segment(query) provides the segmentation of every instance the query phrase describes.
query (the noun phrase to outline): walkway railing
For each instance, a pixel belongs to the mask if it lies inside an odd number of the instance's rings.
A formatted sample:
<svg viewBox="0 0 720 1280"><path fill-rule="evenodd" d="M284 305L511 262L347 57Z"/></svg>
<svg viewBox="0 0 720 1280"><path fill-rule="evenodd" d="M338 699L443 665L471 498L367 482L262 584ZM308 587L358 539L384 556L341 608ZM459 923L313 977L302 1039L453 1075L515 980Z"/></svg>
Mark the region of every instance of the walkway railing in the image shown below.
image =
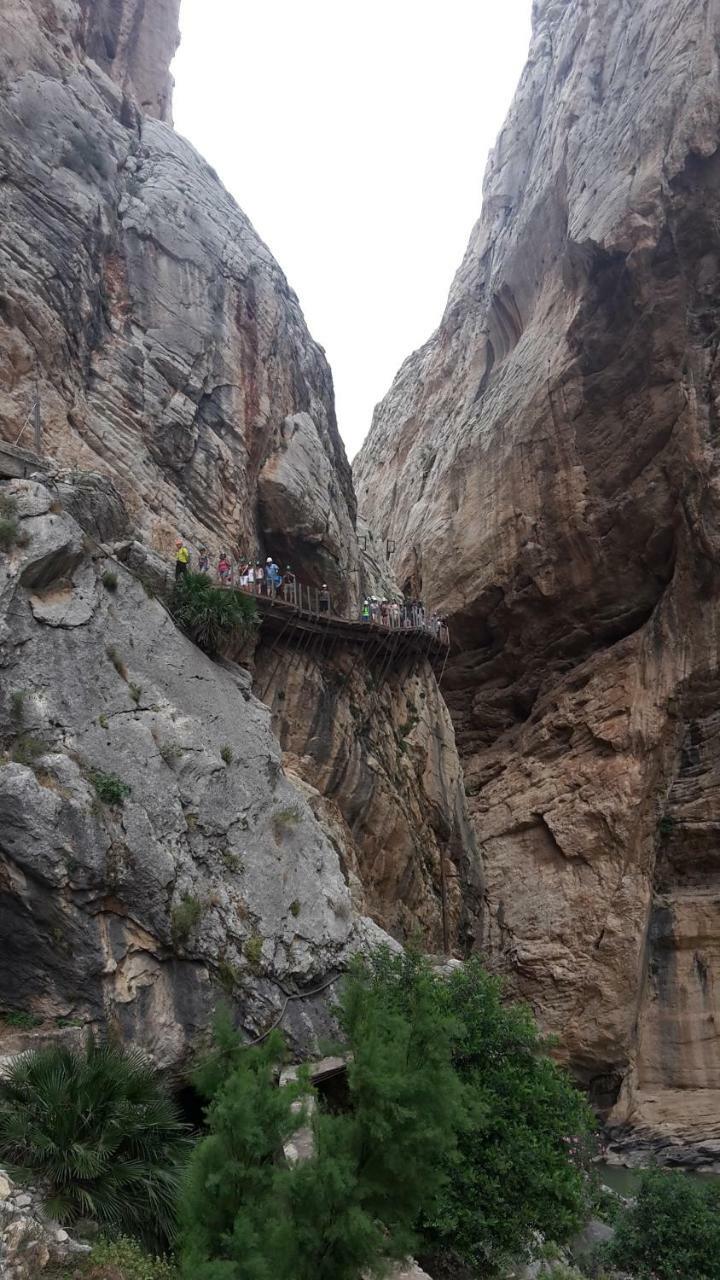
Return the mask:
<svg viewBox="0 0 720 1280"><path fill-rule="evenodd" d="M241 591L246 594L266 599L277 605L294 608L311 617L329 620L333 618L392 631L425 632L442 645L449 645L450 641L448 626L435 615L428 615L422 606L387 603L383 617L380 605L371 604L369 616L363 612L358 617L350 619L333 611L331 594L328 590L309 586L301 582L293 575L291 580L275 584L272 579L267 578L249 583L241 581L233 583L221 582L221 586Z"/></svg>

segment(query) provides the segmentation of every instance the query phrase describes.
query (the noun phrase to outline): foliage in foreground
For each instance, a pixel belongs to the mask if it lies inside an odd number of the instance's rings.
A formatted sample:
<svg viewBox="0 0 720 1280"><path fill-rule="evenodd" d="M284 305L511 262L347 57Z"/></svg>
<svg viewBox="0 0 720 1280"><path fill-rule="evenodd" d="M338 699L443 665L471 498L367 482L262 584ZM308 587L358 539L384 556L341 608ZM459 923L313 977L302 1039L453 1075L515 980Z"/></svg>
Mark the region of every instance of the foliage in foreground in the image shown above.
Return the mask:
<svg viewBox="0 0 720 1280"><path fill-rule="evenodd" d="M460 1136L458 1154L448 1167L449 1179L438 1213L425 1221L425 1253L460 1260L480 1274L492 1274L505 1256L521 1254L538 1231L547 1239L563 1244L581 1226L587 1207L587 1183L582 1160L594 1123L590 1108L565 1073L548 1057L532 1015L523 1004L503 1004L501 983L487 973L477 959L472 959L436 989L444 1011L455 1019L457 1031L452 1061L464 1088L469 1121Z"/></svg>
<svg viewBox="0 0 720 1280"><path fill-rule="evenodd" d="M396 999L392 983L375 985L371 970L357 965L346 983L338 1016L353 1056L348 1075L351 1109L342 1114L318 1113L313 1121L315 1152L307 1161L287 1167L275 1161L278 1150L303 1121L291 1106L307 1084L273 1088L273 1076L284 1052L281 1038L272 1035L263 1047L243 1051L226 1026L220 1033L220 1050L197 1083L214 1097L207 1116L211 1132L195 1151L183 1213L182 1275L189 1280L356 1280L362 1274L375 1274L387 1260L405 1257L417 1242L415 1227L420 1209L432 1210L446 1177L442 1162L451 1155L462 1118L462 1092L450 1061L451 1029L435 1000L434 981L424 966L419 968L404 1008Z"/></svg>
<svg viewBox="0 0 720 1280"><path fill-rule="evenodd" d="M536 1230L562 1241L580 1224L585 1203L585 1179L568 1141L588 1132L591 1116L578 1092L544 1054L535 1024L525 1008L502 1006L499 986L475 961L443 982L419 957L380 951L370 962L357 964L345 984L338 1015L352 1057L348 1070L350 1109L342 1114L317 1113L313 1120L315 1153L307 1162L285 1168L276 1154L304 1120L291 1107L308 1085L273 1086L283 1052L282 1039L274 1034L262 1047L243 1048L228 1025L218 1027L218 1050L197 1077L198 1088L212 1100L207 1116L211 1133L195 1150L182 1213L182 1275L187 1280L355 1280L362 1274L381 1274L384 1263L422 1249L444 1267L459 1262L487 1275L504 1254L524 1248Z"/></svg>
<svg viewBox="0 0 720 1280"><path fill-rule="evenodd" d="M620 1218L616 1228L616 1235L608 1250L609 1261L618 1267L629 1270L640 1280L710 1280L720 1280L720 1183L716 1180L705 1182L684 1173L654 1170L643 1174L635 1201Z"/></svg>
<svg viewBox="0 0 720 1280"><path fill-rule="evenodd" d="M71 1272L67 1273L67 1280L71 1280L71 1276L81 1276L83 1280L177 1280L177 1271L171 1263L159 1257L150 1255L135 1241L127 1237L121 1237L114 1240L101 1240L93 1248L91 1254L79 1269L75 1264Z"/></svg>
<svg viewBox="0 0 720 1280"><path fill-rule="evenodd" d="M0 1161L16 1178L46 1185L49 1212L66 1224L86 1216L114 1231L135 1235L155 1247L163 1247L172 1234L178 1189L189 1145L186 1127L142 1054L89 1040L83 1051L54 1046L20 1055L0 1081Z"/></svg>
<svg viewBox="0 0 720 1280"><path fill-rule="evenodd" d="M257 620L257 611L254 601L242 592L215 587L205 574L187 573L176 582L173 596L172 611L176 620L209 656L216 656L232 642L239 642L250 637Z"/></svg>

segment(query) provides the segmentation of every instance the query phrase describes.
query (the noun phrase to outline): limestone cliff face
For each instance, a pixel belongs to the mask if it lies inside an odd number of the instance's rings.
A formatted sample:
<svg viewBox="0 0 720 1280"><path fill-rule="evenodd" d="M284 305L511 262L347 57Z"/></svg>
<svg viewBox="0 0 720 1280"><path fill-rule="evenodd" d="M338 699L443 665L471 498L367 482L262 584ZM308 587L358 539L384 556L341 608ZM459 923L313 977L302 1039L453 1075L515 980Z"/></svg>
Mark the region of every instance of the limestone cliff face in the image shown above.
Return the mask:
<svg viewBox="0 0 720 1280"><path fill-rule="evenodd" d="M328 988L354 950L385 936L356 911L344 869L342 843L320 826L304 793L286 777L268 711L252 694L249 674L231 663L214 664L177 630L165 607L101 545L89 547L71 505L87 530L96 531L99 488L85 477L74 488L21 479L0 483L0 501L18 526L18 539L0 565L0 1005L36 1016L45 1035L69 1024L115 1028L166 1066L182 1063L206 1030L217 1001L229 1001L248 1034L259 1034L280 1015L292 1041L303 1048L328 1029ZM105 505L109 538L126 532L121 504ZM3 1028L0 1054L22 1048L28 1039Z"/></svg>
<svg viewBox="0 0 720 1280"><path fill-rule="evenodd" d="M28 418L38 384L46 450L63 462L108 472L156 547L168 552L179 530L194 543L240 554L291 557L296 571L313 584L329 581L337 597L353 597L358 587L351 476L336 426L331 375L323 352L310 338L298 302L277 263L209 166L164 121L170 115L168 64L177 43L177 0L13 0L0 11L0 437L13 442Z"/></svg>
<svg viewBox="0 0 720 1280"><path fill-rule="evenodd" d="M717 622L720 544L718 405L720 153L719 6L716 0L546 0L535 4L532 49L513 107L489 162L482 210L438 331L404 364L379 410L354 471L360 506L375 535L394 539L397 579L449 613L456 647L443 684L455 724L488 882L488 935L491 954L561 1038L566 1055L606 1106L620 1096L614 1119L680 1134L718 1126L717 958L720 923L716 809L720 683Z"/></svg>
<svg viewBox="0 0 720 1280"><path fill-rule="evenodd" d="M481 866L469 818L452 725L429 663L420 659L373 657L373 651L342 644L291 645L286 642L258 647L253 688L272 709L272 725L283 749L285 767L319 793L322 803L310 798L327 828L339 831L338 845L357 908L401 941L420 938L427 951L462 955L479 945L482 908Z"/></svg>

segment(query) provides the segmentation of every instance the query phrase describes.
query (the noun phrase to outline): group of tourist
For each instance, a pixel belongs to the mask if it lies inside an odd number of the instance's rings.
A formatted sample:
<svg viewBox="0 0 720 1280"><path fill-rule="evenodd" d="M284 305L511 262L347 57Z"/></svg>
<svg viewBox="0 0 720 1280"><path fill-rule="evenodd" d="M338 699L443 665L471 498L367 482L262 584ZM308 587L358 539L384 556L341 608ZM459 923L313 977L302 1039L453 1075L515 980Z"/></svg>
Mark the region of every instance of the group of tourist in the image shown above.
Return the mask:
<svg viewBox="0 0 720 1280"><path fill-rule="evenodd" d="M282 573L272 556L267 557L265 562L241 559L234 563L225 551L220 552L215 569L211 568L210 554L205 546L199 546L197 558L197 572L207 576L215 575L219 584L224 587L235 587L247 592L278 599L288 604L303 607L307 595L307 608L330 615L332 600L326 583L319 589L310 589L300 585L289 564ZM439 639L448 641L447 620L436 612L428 614L422 601L417 599L406 600L402 602L370 596L363 600L360 613L361 621L394 629L424 629ZM175 571L176 579L181 578L190 568L192 556L185 541L179 538L176 543Z"/></svg>
<svg viewBox="0 0 720 1280"><path fill-rule="evenodd" d="M392 629L426 629L439 638L447 638L447 620L436 612L428 614L422 601L416 599L402 601L382 599L371 595L363 600L360 616L362 621L382 625Z"/></svg>
<svg viewBox="0 0 720 1280"><path fill-rule="evenodd" d="M283 573L270 555L265 562L240 559L234 563L226 551L221 551L214 572L219 584L224 587L236 587L244 591L264 596L277 597L289 604L301 604L299 593L300 589L296 576L288 564ZM178 539L176 543L175 575L177 579L187 572L191 562L191 554L184 540ZM315 593L317 610L322 613L330 613L330 594L326 583ZM202 546L198 549L197 572L209 576L213 573L207 548Z"/></svg>

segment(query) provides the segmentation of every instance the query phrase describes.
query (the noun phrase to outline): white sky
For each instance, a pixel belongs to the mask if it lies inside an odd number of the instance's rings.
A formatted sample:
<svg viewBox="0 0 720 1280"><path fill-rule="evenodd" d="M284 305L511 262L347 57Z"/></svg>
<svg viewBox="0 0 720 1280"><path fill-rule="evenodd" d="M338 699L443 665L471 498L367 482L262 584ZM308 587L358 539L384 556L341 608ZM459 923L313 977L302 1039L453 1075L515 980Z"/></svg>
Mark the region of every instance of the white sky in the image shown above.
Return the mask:
<svg viewBox="0 0 720 1280"><path fill-rule="evenodd" d="M405 357L425 341L439 322L452 279L480 210L482 177L487 156L502 123L527 54L532 0L181 0L182 43L175 61L174 123L213 166L272 251L298 295L312 335L325 347L334 375L339 426L351 458L370 427L372 412Z"/></svg>

